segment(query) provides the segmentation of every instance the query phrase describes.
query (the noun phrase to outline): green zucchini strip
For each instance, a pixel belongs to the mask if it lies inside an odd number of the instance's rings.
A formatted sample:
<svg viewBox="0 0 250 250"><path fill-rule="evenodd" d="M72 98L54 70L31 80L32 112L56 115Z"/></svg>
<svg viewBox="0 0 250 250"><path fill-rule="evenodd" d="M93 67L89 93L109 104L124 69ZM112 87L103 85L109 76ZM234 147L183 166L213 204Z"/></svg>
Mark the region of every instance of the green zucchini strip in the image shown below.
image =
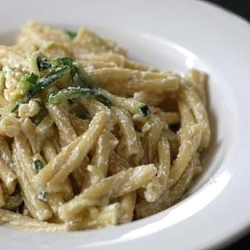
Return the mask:
<svg viewBox="0 0 250 250"><path fill-rule="evenodd" d="M144 116L145 116L149 115L150 111L148 107L145 104L135 100L131 98L125 98L116 96L112 94L105 90L96 87L92 89L77 87L69 87L64 89L63 89L49 95L48 102L55 103L53 104L59 103L66 100L79 98L83 96L87 96L92 97L96 99L104 104L108 106L111 105L122 107L127 110L134 114L140 114Z"/></svg>
<svg viewBox="0 0 250 250"><path fill-rule="evenodd" d="M19 101L16 104L12 111L14 111L18 108L20 104L28 102L30 99L40 92L46 87L57 80L65 76L70 76L72 81L69 83L72 85L62 89L55 93L49 94L48 101L52 103L58 103L67 100L74 99L85 96L92 97L96 99L104 104L108 106L111 105L122 107L134 114L140 114L146 117L150 112L150 111L147 105L131 98L127 98L121 97L114 95L107 91L103 89L98 87L92 83L88 75L82 67L81 64L71 58L57 58L50 61L46 58L39 56L37 58L37 67L40 72L47 70L49 71L45 76L40 78L33 73L29 75L22 81L20 83L21 86L27 84L26 92L23 98Z"/></svg>
<svg viewBox="0 0 250 250"><path fill-rule="evenodd" d="M109 99L95 88L95 89L84 88L78 87L70 87L62 89L55 93L52 93L49 95L48 102L55 104L65 101L65 100L74 99L84 96L91 97L93 97L99 101L106 105L110 105L111 103Z"/></svg>
<svg viewBox="0 0 250 250"><path fill-rule="evenodd" d="M37 80L37 83L31 89L27 91L24 97L19 101L16 104L12 110L13 113L17 108L18 110L19 105L23 103L27 103L30 99L38 93L42 91L45 87L49 85L58 79L63 77L64 76L69 74L70 72L70 68L66 65L58 67L52 69L47 75Z"/></svg>

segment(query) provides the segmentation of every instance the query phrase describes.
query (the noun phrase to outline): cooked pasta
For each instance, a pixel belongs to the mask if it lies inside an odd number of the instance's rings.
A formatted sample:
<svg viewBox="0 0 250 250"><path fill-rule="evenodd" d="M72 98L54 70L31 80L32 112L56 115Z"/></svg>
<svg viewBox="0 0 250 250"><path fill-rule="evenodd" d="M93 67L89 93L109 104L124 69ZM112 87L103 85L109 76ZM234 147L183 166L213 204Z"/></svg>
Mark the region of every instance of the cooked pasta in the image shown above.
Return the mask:
<svg viewBox="0 0 250 250"><path fill-rule="evenodd" d="M85 28L81 28L78 32L66 31L34 21L29 21L23 26L15 44L11 46L0 45L0 224L20 229L53 232L94 229L122 224L143 218L173 206L182 198L198 174L202 172L201 157L202 151L209 146L211 136L208 112L207 91L208 74L192 68L184 75L168 71L161 71L130 59L125 49Z"/></svg>

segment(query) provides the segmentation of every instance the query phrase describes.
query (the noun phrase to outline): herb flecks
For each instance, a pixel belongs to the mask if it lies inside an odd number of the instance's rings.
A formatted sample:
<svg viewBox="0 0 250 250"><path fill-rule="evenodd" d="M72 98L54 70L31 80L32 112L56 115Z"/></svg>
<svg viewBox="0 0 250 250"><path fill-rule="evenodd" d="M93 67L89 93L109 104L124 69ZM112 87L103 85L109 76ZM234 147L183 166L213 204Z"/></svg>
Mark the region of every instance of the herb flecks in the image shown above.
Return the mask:
<svg viewBox="0 0 250 250"><path fill-rule="evenodd" d="M46 192L44 190L40 190L38 195L38 199L43 202L47 202L46 197Z"/></svg>
<svg viewBox="0 0 250 250"><path fill-rule="evenodd" d="M37 158L34 162L34 167L38 173L41 169L42 169L44 165L42 161L38 159Z"/></svg>
<svg viewBox="0 0 250 250"><path fill-rule="evenodd" d="M51 67L51 63L48 59L44 57L38 56L37 59L37 65L38 69L40 72L44 70L49 69Z"/></svg>
<svg viewBox="0 0 250 250"><path fill-rule="evenodd" d="M64 33L70 37L72 39L73 39L77 36L77 32L70 30L65 30Z"/></svg>

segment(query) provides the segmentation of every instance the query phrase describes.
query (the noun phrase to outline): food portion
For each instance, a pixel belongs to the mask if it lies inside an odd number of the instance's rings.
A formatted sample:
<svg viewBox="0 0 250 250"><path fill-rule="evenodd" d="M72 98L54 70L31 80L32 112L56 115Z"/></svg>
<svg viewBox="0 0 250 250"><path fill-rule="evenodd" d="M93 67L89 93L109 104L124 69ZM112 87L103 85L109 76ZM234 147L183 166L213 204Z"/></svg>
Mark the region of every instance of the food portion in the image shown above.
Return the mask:
<svg viewBox="0 0 250 250"><path fill-rule="evenodd" d="M20 229L40 231L68 231L94 229L126 223L146 217L173 206L181 199L196 177L202 172L201 153L210 145L210 128L207 110L207 74L196 69L191 69L183 75L168 71L161 71L130 59L125 49L85 28L81 28L77 32L64 30L42 24L31 20L23 26L16 43L12 46L0 45L0 224Z"/></svg>

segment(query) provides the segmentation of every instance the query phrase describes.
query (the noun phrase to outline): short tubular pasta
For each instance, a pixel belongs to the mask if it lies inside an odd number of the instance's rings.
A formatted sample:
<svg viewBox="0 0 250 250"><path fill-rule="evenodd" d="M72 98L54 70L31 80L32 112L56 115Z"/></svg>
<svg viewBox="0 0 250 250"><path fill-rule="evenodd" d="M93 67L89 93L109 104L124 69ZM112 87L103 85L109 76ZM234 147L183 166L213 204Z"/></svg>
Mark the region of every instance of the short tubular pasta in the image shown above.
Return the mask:
<svg viewBox="0 0 250 250"><path fill-rule="evenodd" d="M117 144L117 140L113 138L112 134L108 131L104 130L99 137L96 144L95 151L94 156L93 154L92 160L90 164L87 169L89 170L90 180L91 184L97 183L98 182L102 179L106 177L108 172L108 167L110 154L113 150Z"/></svg>
<svg viewBox="0 0 250 250"><path fill-rule="evenodd" d="M83 208L90 207L96 205L100 205L104 204L111 198L115 198L126 194L136 190L140 187L145 187L156 173L156 168L151 164L149 165L145 165L139 166L122 171L110 177L103 179L99 182L91 186L73 199L59 208L59 217L63 220L67 221L72 219L76 216L81 212Z"/></svg>
<svg viewBox="0 0 250 250"><path fill-rule="evenodd" d="M202 132L201 147L205 147L205 148L209 145L210 139L210 128L207 111L204 104L198 94L193 87L184 86L180 88L179 96L180 94L180 99L183 99L188 105L197 123L202 124Z"/></svg>
<svg viewBox="0 0 250 250"><path fill-rule="evenodd" d="M146 120L144 125L142 129L143 136L142 141L142 146L144 150L144 153L142 161L144 163L149 162L153 162L154 159L156 155L157 147L161 134L161 132L163 128L163 124L159 117L152 115Z"/></svg>
<svg viewBox="0 0 250 250"><path fill-rule="evenodd" d="M185 77L187 84L194 87L202 101L205 106L208 104L207 95L207 91L208 75L204 72L200 71L196 69L191 69L186 75Z"/></svg>
<svg viewBox="0 0 250 250"><path fill-rule="evenodd" d="M35 185L32 181L32 179L35 174L35 169L33 168L31 151L27 141L23 134L21 134L17 137L16 137L13 143L13 152L14 170L18 178L18 181L23 194L23 197L28 208L33 217L41 221L46 220L52 217L52 212L48 204L43 202L39 199L38 190Z"/></svg>
<svg viewBox="0 0 250 250"><path fill-rule="evenodd" d="M168 74L155 72L146 71L144 72L136 70L132 70L120 68L102 68L104 69L89 70L90 79L98 85L112 92L112 93L116 93L120 92L120 88L124 88L123 89L122 93L126 95L131 95L135 92L141 91L142 90L148 92L160 93L169 90L177 90L179 82L179 77L172 74Z"/></svg>
<svg viewBox="0 0 250 250"><path fill-rule="evenodd" d="M183 194L190 184L191 181L194 176L196 164L197 164L197 160L195 156L190 163L188 165L183 174L176 184L169 189L165 192L155 201L150 203L145 200L143 200L137 204L136 209L136 214L137 218L143 218L161 211L173 205L181 198Z"/></svg>
<svg viewBox="0 0 250 250"><path fill-rule="evenodd" d="M53 159L34 177L36 183L37 182L40 186L48 191L52 190L57 191L57 186L60 186L62 183L73 170L80 166L83 159L87 154L91 147L94 143L100 134L106 123L107 117L106 112L99 112L91 122L88 130L81 136L69 144Z"/></svg>
<svg viewBox="0 0 250 250"><path fill-rule="evenodd" d="M11 194L15 191L15 187L17 182L17 177L16 175L9 167L4 161L1 157L0 159L0 179L4 184L7 189L9 194Z"/></svg>
<svg viewBox="0 0 250 250"><path fill-rule="evenodd" d="M166 134L162 132L162 134L158 142L157 148L158 158L159 156L159 161L157 169L157 174L147 186L146 190L144 195L146 200L152 202L158 199L162 193L166 191L167 187L167 184L169 180L169 176L171 163L171 154L168 140Z"/></svg>
<svg viewBox="0 0 250 250"><path fill-rule="evenodd" d="M56 125L59 133L60 142L62 146L68 145L71 142L77 138L77 135L73 127L70 122L68 115L68 112L65 112L65 107L60 106L58 105L48 104L47 107L47 109L49 113L51 118L52 118Z"/></svg>
<svg viewBox="0 0 250 250"><path fill-rule="evenodd" d="M4 162L12 169L11 165L12 161L12 156L11 147L8 142L7 140L8 139L1 136L0 137L0 155Z"/></svg>
<svg viewBox="0 0 250 250"><path fill-rule="evenodd" d="M119 136L120 144L119 151L122 151L123 156L129 161L129 160L133 155L137 155L141 154L141 151L140 146L137 139L136 133L133 122L132 117L129 113L120 108L115 107L115 108L111 109L117 118L117 125L119 126L119 130L120 138Z"/></svg>
<svg viewBox="0 0 250 250"><path fill-rule="evenodd" d="M42 222L38 220L31 218L28 216L23 215L15 213L2 209L0 209L0 225L5 225L14 228L28 230L37 231L58 232L64 232L69 230L68 225L64 224L57 224L45 222Z"/></svg>
<svg viewBox="0 0 250 250"><path fill-rule="evenodd" d="M146 217L168 208L184 198L193 182L203 171L201 155L209 145L211 136L208 97L209 79L206 73L197 69L191 69L186 72L161 71L150 65L140 63L130 58L127 51L114 42L102 37L85 27L81 27L78 31L65 30L50 26L31 20L23 26L15 44L11 46L0 45L0 224L22 230L57 232L96 229L127 223Z"/></svg>
<svg viewBox="0 0 250 250"><path fill-rule="evenodd" d="M136 193L135 191L124 195L125 196L120 197L119 204L120 204L120 208L119 223L121 224L126 223L132 221L134 215L134 211L136 202Z"/></svg>

